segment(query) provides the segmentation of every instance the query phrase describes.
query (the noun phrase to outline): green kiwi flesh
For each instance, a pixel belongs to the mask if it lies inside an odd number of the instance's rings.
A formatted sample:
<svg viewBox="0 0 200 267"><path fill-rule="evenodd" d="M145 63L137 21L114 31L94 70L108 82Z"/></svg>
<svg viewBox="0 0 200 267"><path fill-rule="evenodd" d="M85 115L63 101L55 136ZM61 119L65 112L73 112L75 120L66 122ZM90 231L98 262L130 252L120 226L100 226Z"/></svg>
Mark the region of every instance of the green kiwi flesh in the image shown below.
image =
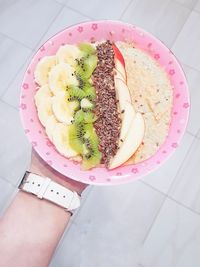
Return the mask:
<svg viewBox="0 0 200 267"><path fill-rule="evenodd" d="M101 154L98 148L99 143L98 138L95 132L88 132L86 131L87 138L85 138L85 144L88 152L84 154L83 153L83 157L82 166L84 170L86 170L94 167L101 163Z"/></svg>
<svg viewBox="0 0 200 267"><path fill-rule="evenodd" d="M78 46L81 51L86 56L91 55L96 53L96 51L95 47L91 45L88 43L80 43Z"/></svg>
<svg viewBox="0 0 200 267"><path fill-rule="evenodd" d="M79 110L76 111L74 115L74 120L70 126L69 131L69 144L78 154L82 156L82 168L86 170L90 169L100 164L102 155L99 149L99 140L94 128L93 124L97 118L93 111L95 104L96 96L96 92L95 88L91 85L91 76L97 65L97 60L96 51L95 47L87 43L82 43L78 45L78 46L82 53L82 57L76 60L75 74L79 83L79 86L68 86L67 90L69 94L69 101L73 101L75 100L79 102Z"/></svg>
<svg viewBox="0 0 200 267"><path fill-rule="evenodd" d="M80 122L87 123L91 123L95 122L97 118L95 114L91 111L84 111L81 109L82 110L78 110L76 113L74 118L75 122L80 123Z"/></svg>

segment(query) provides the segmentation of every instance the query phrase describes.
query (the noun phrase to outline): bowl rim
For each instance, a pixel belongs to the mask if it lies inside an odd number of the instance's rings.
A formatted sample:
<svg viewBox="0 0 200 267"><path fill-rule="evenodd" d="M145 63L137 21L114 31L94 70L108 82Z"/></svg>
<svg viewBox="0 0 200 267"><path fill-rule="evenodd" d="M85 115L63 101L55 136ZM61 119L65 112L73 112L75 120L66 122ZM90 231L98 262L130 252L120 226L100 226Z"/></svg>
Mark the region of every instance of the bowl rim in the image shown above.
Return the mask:
<svg viewBox="0 0 200 267"><path fill-rule="evenodd" d="M76 27L87 25L103 23L115 24L119 24L127 27L134 28L148 36L153 40L171 53L177 66L178 66L179 70L184 78L185 82L186 90L187 94L187 98L190 106L191 101L189 91L187 78L179 60L174 54L171 49L166 46L160 39L149 32L138 26L134 24L129 23L118 20L102 19L104 20L93 20L85 21L73 24L68 26L57 32L40 45L34 52L27 66L22 80L22 84L23 84L27 74L28 69L29 69L33 62L35 57L42 47L47 43L53 39L60 34L61 34L67 30L72 29ZM159 165L154 165L150 170L146 169L145 172L137 176L133 175L128 178L123 180L123 176L118 179L113 179L108 182L104 182L97 180L93 181L86 179L81 180L76 177L76 175L73 176L71 171L69 178L85 183L101 186L108 185L114 185L130 183L147 175L158 169L162 165L167 162L167 161L174 153L176 149L172 149L164 158ZM179 144L186 132L187 127L190 114L190 107L187 110L187 116L182 131L177 139ZM167 136L164 141L155 154L154 154L149 158L139 163L145 163L150 159L155 157L159 150L164 146L168 136ZM20 108L20 117L24 130L25 128L24 115L22 110ZM38 148L32 148L38 153L42 160L46 162L43 158ZM60 169L55 166L50 166L54 169L60 173L66 176L66 174L61 173ZM27 135L28 139L31 144L32 141L31 136ZM137 167L138 163L136 164L131 164L127 166L134 166ZM21 89L20 98L20 104L21 100L22 90ZM121 168L126 167L126 166L122 166ZM92 175L92 169L90 172ZM55 151L58 153L60 152ZM102 168L106 169L105 167ZM174 101L174 95L173 98Z"/></svg>

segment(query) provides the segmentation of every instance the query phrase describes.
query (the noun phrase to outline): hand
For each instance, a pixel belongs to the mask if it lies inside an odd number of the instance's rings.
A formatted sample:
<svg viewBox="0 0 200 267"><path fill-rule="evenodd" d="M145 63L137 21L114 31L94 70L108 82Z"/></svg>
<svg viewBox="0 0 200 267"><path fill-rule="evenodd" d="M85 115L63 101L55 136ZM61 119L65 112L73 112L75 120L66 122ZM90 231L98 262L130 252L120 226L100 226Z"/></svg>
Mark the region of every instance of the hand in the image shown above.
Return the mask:
<svg viewBox="0 0 200 267"><path fill-rule="evenodd" d="M33 148L32 153L31 164L30 168L30 172L43 176L45 176L60 184L61 184L71 190L75 191L80 195L87 186L88 185L71 179L61 174L52 168L46 163L41 158Z"/></svg>

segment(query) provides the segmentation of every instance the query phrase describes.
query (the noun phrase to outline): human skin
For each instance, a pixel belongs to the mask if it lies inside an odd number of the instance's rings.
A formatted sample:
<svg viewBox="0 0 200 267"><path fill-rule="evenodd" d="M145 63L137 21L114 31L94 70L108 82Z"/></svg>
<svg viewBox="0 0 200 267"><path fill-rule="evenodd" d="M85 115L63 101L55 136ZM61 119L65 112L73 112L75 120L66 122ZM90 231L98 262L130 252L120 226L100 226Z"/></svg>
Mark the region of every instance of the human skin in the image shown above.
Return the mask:
<svg viewBox="0 0 200 267"><path fill-rule="evenodd" d="M19 191L1 219L0 222L0 249L1 253L0 262L0 267L28 267L44 267L49 266L52 256L57 246L70 219L71 215L62 208L45 200L38 199L37 197L22 191ZM80 195L86 187L86 185L82 183L74 181L58 173L49 166L33 151L30 169L29 171L47 177L71 190L75 191Z"/></svg>

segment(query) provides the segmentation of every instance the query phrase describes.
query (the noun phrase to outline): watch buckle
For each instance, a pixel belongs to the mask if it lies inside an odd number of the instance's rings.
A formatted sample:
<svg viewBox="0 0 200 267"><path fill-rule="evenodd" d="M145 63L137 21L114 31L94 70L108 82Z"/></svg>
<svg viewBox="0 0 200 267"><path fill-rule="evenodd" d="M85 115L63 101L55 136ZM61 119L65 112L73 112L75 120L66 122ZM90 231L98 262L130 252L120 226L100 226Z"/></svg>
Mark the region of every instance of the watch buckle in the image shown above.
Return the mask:
<svg viewBox="0 0 200 267"><path fill-rule="evenodd" d="M22 189L24 184L25 183L26 183L27 176L31 173L28 171L26 171L21 181L20 182L19 187L18 185L18 189Z"/></svg>

